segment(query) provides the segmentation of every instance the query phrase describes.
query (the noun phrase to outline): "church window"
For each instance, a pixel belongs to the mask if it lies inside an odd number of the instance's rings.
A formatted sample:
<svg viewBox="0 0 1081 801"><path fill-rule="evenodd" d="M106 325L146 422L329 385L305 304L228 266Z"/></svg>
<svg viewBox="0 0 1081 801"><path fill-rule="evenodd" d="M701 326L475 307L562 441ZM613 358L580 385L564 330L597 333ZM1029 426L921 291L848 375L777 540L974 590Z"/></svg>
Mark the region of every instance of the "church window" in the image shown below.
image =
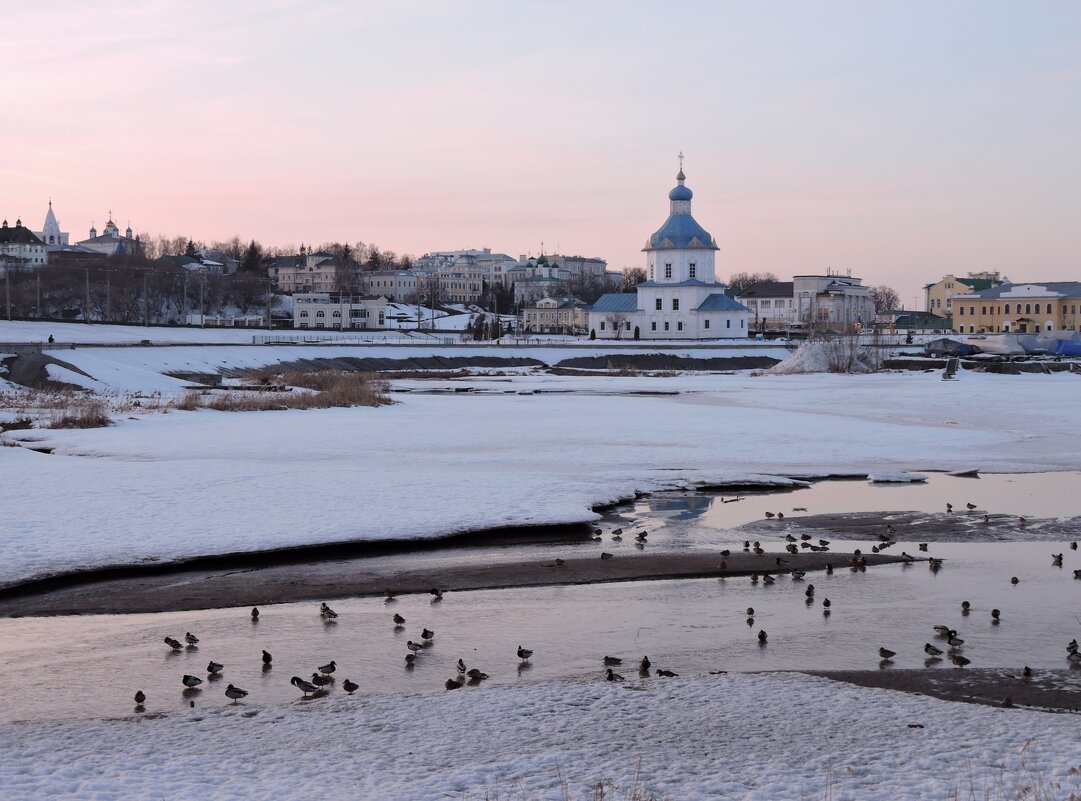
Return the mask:
<svg viewBox="0 0 1081 801"><path fill-rule="evenodd" d="M649 270L649 279L652 280L654 279L654 269L653 265L650 265Z"/></svg>
<svg viewBox="0 0 1081 801"><path fill-rule="evenodd" d="M662 299L660 298L656 298L655 301L655 310L660 311L662 310Z"/></svg>
<svg viewBox="0 0 1081 801"><path fill-rule="evenodd" d="M731 319L726 319L726 328L731 328Z"/></svg>
<svg viewBox="0 0 1081 801"><path fill-rule="evenodd" d="M677 322L677 329L678 331L682 331L683 329L683 323L681 322Z"/></svg>
<svg viewBox="0 0 1081 801"><path fill-rule="evenodd" d="M744 328L744 322L745 322L742 318L740 321L740 327L741 329Z"/></svg>
<svg viewBox="0 0 1081 801"><path fill-rule="evenodd" d="M606 322L602 321L600 323L600 330L603 331L605 330L605 323Z"/></svg>
<svg viewBox="0 0 1081 801"><path fill-rule="evenodd" d="M52 244L54 243L54 235L49 235L49 243Z"/></svg>
<svg viewBox="0 0 1081 801"><path fill-rule="evenodd" d="M689 278L694 279L696 278L696 263L692 262L689 265Z"/></svg>
<svg viewBox="0 0 1081 801"><path fill-rule="evenodd" d="M631 325L630 321L627 321L625 325L625 330L629 331L631 329Z"/></svg>
<svg viewBox="0 0 1081 801"><path fill-rule="evenodd" d="M704 328L708 330L709 328L710 330L710 321L708 318L704 320Z"/></svg>
<svg viewBox="0 0 1081 801"><path fill-rule="evenodd" d="M665 279L672 279L672 267L671 263L665 263Z"/></svg>
<svg viewBox="0 0 1081 801"><path fill-rule="evenodd" d="M664 329L665 331L669 331L670 327L670 323L666 321L664 324Z"/></svg>
<svg viewBox="0 0 1081 801"><path fill-rule="evenodd" d="M674 311L678 311L679 309L679 299L675 297L672 301L672 310Z"/></svg>
<svg viewBox="0 0 1081 801"><path fill-rule="evenodd" d="M651 330L656 332L657 328L657 324L654 320L651 324Z"/></svg>

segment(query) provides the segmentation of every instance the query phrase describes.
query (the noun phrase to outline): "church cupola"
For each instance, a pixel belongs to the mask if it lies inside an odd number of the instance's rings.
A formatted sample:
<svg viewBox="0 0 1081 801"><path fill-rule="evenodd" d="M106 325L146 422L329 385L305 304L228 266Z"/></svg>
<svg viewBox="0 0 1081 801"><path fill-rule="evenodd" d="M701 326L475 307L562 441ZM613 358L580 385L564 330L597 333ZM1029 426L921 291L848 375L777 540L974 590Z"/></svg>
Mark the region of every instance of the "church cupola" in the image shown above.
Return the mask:
<svg viewBox="0 0 1081 801"><path fill-rule="evenodd" d="M130 220L125 231L125 237L129 239L131 239L133 235L132 229L130 225Z"/></svg>
<svg viewBox="0 0 1081 801"><path fill-rule="evenodd" d="M93 222L89 230L89 238L93 239L97 237L97 230Z"/></svg>

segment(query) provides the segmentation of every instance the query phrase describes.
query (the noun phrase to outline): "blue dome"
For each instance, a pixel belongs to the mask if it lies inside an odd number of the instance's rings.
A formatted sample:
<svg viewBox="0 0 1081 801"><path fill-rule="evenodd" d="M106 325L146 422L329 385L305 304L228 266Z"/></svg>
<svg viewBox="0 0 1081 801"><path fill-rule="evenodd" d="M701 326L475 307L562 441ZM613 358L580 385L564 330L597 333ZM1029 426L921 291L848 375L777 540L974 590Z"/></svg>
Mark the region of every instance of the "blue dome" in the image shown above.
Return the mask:
<svg viewBox="0 0 1081 801"><path fill-rule="evenodd" d="M669 194L669 199L672 201L690 201L693 197L693 192L681 182L678 186L672 189Z"/></svg>

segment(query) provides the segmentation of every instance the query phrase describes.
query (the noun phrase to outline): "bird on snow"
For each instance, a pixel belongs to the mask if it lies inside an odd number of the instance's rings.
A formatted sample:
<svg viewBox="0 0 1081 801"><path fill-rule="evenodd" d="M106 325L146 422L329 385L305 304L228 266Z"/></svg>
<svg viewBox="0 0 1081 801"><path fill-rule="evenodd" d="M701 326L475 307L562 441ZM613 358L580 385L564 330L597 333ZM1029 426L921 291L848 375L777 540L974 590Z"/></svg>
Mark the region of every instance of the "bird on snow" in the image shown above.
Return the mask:
<svg viewBox="0 0 1081 801"><path fill-rule="evenodd" d="M612 682L620 682L625 680L623 676L615 673L611 668L607 668L606 673L606 680Z"/></svg>
<svg viewBox="0 0 1081 801"><path fill-rule="evenodd" d="M393 617L393 621L396 627L398 628L402 627L406 623L406 619L396 612Z"/></svg>
<svg viewBox="0 0 1081 801"><path fill-rule="evenodd" d="M233 704L237 704L239 700L247 696L248 692L245 690L238 688L231 684L229 684L225 691L225 695L233 700Z"/></svg>
<svg viewBox="0 0 1081 801"><path fill-rule="evenodd" d="M359 689L359 685L347 678L342 685L343 690L348 694L352 694L354 692Z"/></svg>
<svg viewBox="0 0 1081 801"><path fill-rule="evenodd" d="M618 665L622 665L622 659L620 658L607 655L603 657L603 663L605 666Z"/></svg>
<svg viewBox="0 0 1081 801"><path fill-rule="evenodd" d="M193 646L199 644L199 638L189 632L186 632L185 637L186 643Z"/></svg>
<svg viewBox="0 0 1081 801"><path fill-rule="evenodd" d="M136 705L142 706L146 699L145 693L140 690L136 692L134 698Z"/></svg>
<svg viewBox="0 0 1081 801"><path fill-rule="evenodd" d="M520 644L517 649L517 655L521 661L528 661L535 651L523 648Z"/></svg>
<svg viewBox="0 0 1081 801"><path fill-rule="evenodd" d="M196 687L204 681L200 678L187 674L182 677L182 682L184 686L190 689Z"/></svg>
<svg viewBox="0 0 1081 801"><path fill-rule="evenodd" d="M679 675L668 669L657 669L655 672L656 675L664 677L676 677Z"/></svg>
<svg viewBox="0 0 1081 801"><path fill-rule="evenodd" d="M457 661L456 665L458 672L463 674L467 672L466 665L460 657Z"/></svg>
<svg viewBox="0 0 1081 801"><path fill-rule="evenodd" d="M1026 518L1024 516L1020 516L1019 518L1019 522L1020 526L1025 526L1027 522Z"/></svg>
<svg viewBox="0 0 1081 801"><path fill-rule="evenodd" d="M329 675L334 673L336 669L336 663L333 659L327 664L318 668L318 670L321 674L329 676Z"/></svg>
<svg viewBox="0 0 1081 801"><path fill-rule="evenodd" d="M315 685L306 681L298 676L293 676L290 681L290 683L302 691L306 695L316 692L319 688Z"/></svg>
<svg viewBox="0 0 1081 801"><path fill-rule="evenodd" d="M254 623L258 620L260 614L258 608L253 607L251 611L251 618Z"/></svg>
<svg viewBox="0 0 1081 801"><path fill-rule="evenodd" d="M822 604L823 608L828 611L831 607L831 602L829 598L824 598Z"/></svg>
<svg viewBox="0 0 1081 801"><path fill-rule="evenodd" d="M1071 541L1070 544L1070 549L1073 550L1077 550L1078 548L1078 543L1075 541Z"/></svg>
<svg viewBox="0 0 1081 801"><path fill-rule="evenodd" d="M212 675L217 675L223 670L224 666L223 664L215 662L211 660L207 666L207 672Z"/></svg>
<svg viewBox="0 0 1081 801"><path fill-rule="evenodd" d="M622 534L622 528L620 527L612 530L612 532L611 532L613 536L618 536Z"/></svg>
<svg viewBox="0 0 1081 801"><path fill-rule="evenodd" d="M273 657L268 651L264 650L262 652L262 661L265 666L270 666L272 663Z"/></svg>
<svg viewBox="0 0 1081 801"><path fill-rule="evenodd" d="M422 629L421 635L422 639L427 640L432 640L434 637L434 632L426 627Z"/></svg>
<svg viewBox="0 0 1081 801"><path fill-rule="evenodd" d="M175 639L171 637L166 636L164 639L165 644L175 651L179 651L183 647L180 642Z"/></svg>
<svg viewBox="0 0 1081 801"><path fill-rule="evenodd" d="M338 617L337 613L332 609L331 609L325 602L321 603L320 612L321 616L326 619L333 619Z"/></svg>
<svg viewBox="0 0 1081 801"><path fill-rule="evenodd" d="M944 652L940 649L929 643L925 643L924 650L926 654L932 658L938 658L942 656Z"/></svg>
<svg viewBox="0 0 1081 801"><path fill-rule="evenodd" d="M890 650L880 646L878 653L882 660L887 662L892 660L896 653Z"/></svg>

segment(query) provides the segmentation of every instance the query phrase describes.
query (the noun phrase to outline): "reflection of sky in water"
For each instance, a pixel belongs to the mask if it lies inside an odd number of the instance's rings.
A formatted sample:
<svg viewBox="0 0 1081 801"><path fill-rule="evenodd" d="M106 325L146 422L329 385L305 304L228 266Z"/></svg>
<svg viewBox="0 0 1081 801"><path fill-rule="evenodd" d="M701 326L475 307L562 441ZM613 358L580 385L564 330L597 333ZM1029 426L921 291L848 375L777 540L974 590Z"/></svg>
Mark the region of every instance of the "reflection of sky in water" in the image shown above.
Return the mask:
<svg viewBox="0 0 1081 801"><path fill-rule="evenodd" d="M566 678L601 680L601 656L612 653L628 660L618 670L631 680L637 660L648 653L655 666L693 675L711 670L876 669L880 645L897 652L894 669L924 667L923 643L936 641L931 627L938 622L958 629L973 667L1066 669L1066 642L1081 635L1078 601L1081 585L1071 574L1081 566L1081 554L1062 543L933 543L930 553L948 560L936 576L924 564L871 567L865 572L809 573L804 583L781 577L773 587L753 586L747 578L627 583L455 593L433 606L428 596L404 597L392 604L371 598L333 602L340 615L336 625L321 623L316 602L264 607L259 624L250 624L247 608L144 615L0 619L0 682L20 690L8 696L0 720L130 715L136 688L149 694L148 711L180 710L194 697L198 706L225 704L224 686L231 682L250 691L250 705L292 702L300 695L287 681L294 674L308 677L317 665L336 658L339 679L352 678L367 692L438 692L459 657L492 675L491 684ZM979 480L933 476L927 487L870 487L864 482L835 482L794 493L753 496L732 505L704 496L641 499L632 516L653 526L663 517L667 524L650 535L650 549L736 545L724 528L760 516L763 510L805 505L812 512L901 509L940 511L949 497L959 506L969 500L997 512L1068 515L1081 513L1077 474L1045 476L989 476ZM614 543L606 529L602 543L449 550L372 559L388 569L462 561L577 555L593 551L634 552L632 537ZM203 677L210 658L227 665L222 679L185 698L179 680L185 672ZM423 625L436 630L435 644L409 673L403 668L406 639L417 638ZM203 639L199 650L171 654L161 639L191 630ZM537 651L530 668L520 671L514 651L519 643ZM259 652L265 647L274 654L274 670L262 672ZM397 611L408 619L407 629L395 633L390 618ZM1051 567L1050 553L1064 552L1064 568ZM769 645L760 648L755 636L762 627L769 632ZM867 547L867 543L833 542L836 550ZM809 582L816 586L814 602L807 606L804 591ZM1003 623L992 626L989 609L1001 608ZM833 615L824 619L820 602L829 596ZM902 542L895 549L917 553L916 543ZM746 607L755 607L754 626L746 625ZM972 614L961 616L961 600L972 602ZM958 670L944 660L936 669Z"/></svg>

